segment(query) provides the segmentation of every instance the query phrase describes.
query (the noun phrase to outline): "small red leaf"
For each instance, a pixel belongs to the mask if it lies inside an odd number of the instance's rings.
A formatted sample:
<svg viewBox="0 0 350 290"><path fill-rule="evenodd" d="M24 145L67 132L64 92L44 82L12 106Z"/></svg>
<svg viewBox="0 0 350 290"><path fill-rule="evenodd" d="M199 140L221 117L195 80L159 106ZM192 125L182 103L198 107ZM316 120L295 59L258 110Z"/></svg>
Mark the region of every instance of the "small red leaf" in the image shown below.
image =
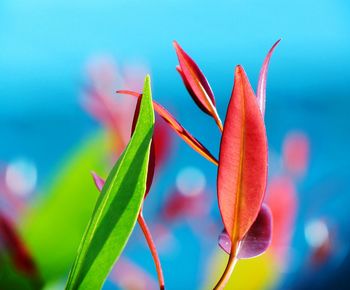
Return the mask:
<svg viewBox="0 0 350 290"><path fill-rule="evenodd" d="M102 191L102 189L105 183L105 180L103 179L93 171L91 171L91 172L93 179L94 183L96 187L99 191Z"/></svg>
<svg viewBox="0 0 350 290"><path fill-rule="evenodd" d="M239 247L239 251L237 257L240 259L246 259L255 257L260 255L264 253L270 245L272 236L272 215L270 210L267 205L263 204L261 208L257 218L241 242ZM230 254L231 250L231 241L225 229L219 236L219 245L226 253Z"/></svg>
<svg viewBox="0 0 350 290"><path fill-rule="evenodd" d="M269 51L264 61L260 72L257 90L257 96L258 102L261 112L264 118L265 113L266 93L266 85L268 68L270 60L274 50L281 40L280 38L272 47Z"/></svg>
<svg viewBox="0 0 350 290"><path fill-rule="evenodd" d="M215 105L215 100L214 95L208 82L204 75L201 71L197 65L193 60L180 46L175 40L174 45L179 62L180 66L177 69L188 91L193 99L202 111L212 116L215 120L221 130L222 130L222 124L217 112Z"/></svg>
<svg viewBox="0 0 350 290"><path fill-rule="evenodd" d="M173 43L177 54L180 65L180 69L177 69L185 82L191 90L197 100L194 101L201 103L204 108L209 115L211 111L211 106L208 101L209 100L214 107L215 105L215 99L213 93L209 84L206 78L197 65L193 60L180 46L175 40Z"/></svg>
<svg viewBox="0 0 350 290"><path fill-rule="evenodd" d="M158 102L153 101L154 109L171 127L187 144L204 157L216 165L218 165L218 161L209 151L203 144L194 137L184 128L180 124L166 109L157 103ZM117 93L129 95L140 98L141 94L132 91L124 90L118 90Z"/></svg>
<svg viewBox="0 0 350 290"><path fill-rule="evenodd" d="M220 211L225 228L234 244L241 241L255 220L260 210L265 192L267 176L267 141L264 123L262 117L256 98L248 79L242 67L237 65L235 72L235 77L233 90L226 117L220 148L220 154L218 172L218 199Z"/></svg>
<svg viewBox="0 0 350 290"><path fill-rule="evenodd" d="M191 96L194 101L200 109L204 112L209 115L211 115L210 111L209 111L203 103L197 97L195 93L192 89L189 83L184 75L180 66L176 66L176 69L180 75L186 88L188 92Z"/></svg>

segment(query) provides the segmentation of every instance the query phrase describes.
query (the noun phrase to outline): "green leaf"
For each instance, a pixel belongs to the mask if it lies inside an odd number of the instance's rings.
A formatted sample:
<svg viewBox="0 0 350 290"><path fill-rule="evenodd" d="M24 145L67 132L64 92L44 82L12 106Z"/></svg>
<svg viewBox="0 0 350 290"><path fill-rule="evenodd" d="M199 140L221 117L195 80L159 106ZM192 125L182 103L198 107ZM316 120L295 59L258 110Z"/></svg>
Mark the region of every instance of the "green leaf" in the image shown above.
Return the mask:
<svg viewBox="0 0 350 290"><path fill-rule="evenodd" d="M112 267L124 248L136 222L140 210L146 187L146 183L150 144L153 132L154 122L154 115L152 103L150 84L150 79L147 75L145 82L143 94L138 121L133 135L127 147L110 173L103 188L80 246L78 254L70 273L66 287L66 289L100 289Z"/></svg>
<svg viewBox="0 0 350 290"><path fill-rule="evenodd" d="M40 273L45 282L56 281L61 279L66 275L75 259L80 242L90 218L99 195L91 179L90 168L106 176L110 168L107 157L110 150L107 136L104 132L98 131L90 136L64 157L57 167L57 171L45 187L41 190L45 194L35 194L36 199L31 203L29 208L20 219L20 233L25 243L28 247L36 262ZM2 286L0 278L0 289L8 289Z"/></svg>

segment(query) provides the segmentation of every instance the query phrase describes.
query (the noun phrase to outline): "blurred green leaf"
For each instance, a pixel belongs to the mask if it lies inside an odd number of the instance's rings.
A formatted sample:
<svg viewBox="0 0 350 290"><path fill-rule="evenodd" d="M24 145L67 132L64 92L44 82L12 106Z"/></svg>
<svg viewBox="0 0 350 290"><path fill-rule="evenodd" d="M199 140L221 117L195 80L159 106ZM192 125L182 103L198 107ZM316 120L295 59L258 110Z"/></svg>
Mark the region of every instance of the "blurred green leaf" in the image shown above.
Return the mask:
<svg viewBox="0 0 350 290"><path fill-rule="evenodd" d="M86 226L90 218L98 196L96 189L91 179L90 169L94 169L102 174L105 170L107 162L108 143L105 135L98 133L91 137L70 154L68 158L63 160L60 165L58 174L54 176L53 181L45 192L45 194L39 201L35 201L28 212L22 217L20 228L21 235L32 254L39 268L39 270L45 282L55 281L60 279L67 274L74 260L83 234Z"/></svg>
<svg viewBox="0 0 350 290"><path fill-rule="evenodd" d="M100 195L79 249L79 252L70 273L67 284L66 289L100 289L104 282L114 263L123 250L135 224L139 213L146 188L146 183L150 144L153 132L154 118L149 77L147 76L145 82L139 115L136 127L132 137L127 147L110 173Z"/></svg>

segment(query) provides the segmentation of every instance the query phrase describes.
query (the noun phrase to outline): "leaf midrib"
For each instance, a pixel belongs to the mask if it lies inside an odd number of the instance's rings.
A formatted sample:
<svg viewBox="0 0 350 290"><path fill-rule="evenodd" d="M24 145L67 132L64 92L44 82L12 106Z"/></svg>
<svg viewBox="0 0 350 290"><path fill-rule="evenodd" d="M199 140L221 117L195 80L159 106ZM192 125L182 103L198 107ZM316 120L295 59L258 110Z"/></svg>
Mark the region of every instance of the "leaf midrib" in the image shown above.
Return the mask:
<svg viewBox="0 0 350 290"><path fill-rule="evenodd" d="M240 222L240 218L239 212L241 200L241 196L243 181L242 183L243 175L242 177L243 169L243 162L245 143L245 94L243 84L242 85L241 91L242 99L241 105L242 115L241 138L242 141L240 147L240 158L238 174L237 180L238 180L237 184L235 206L234 210L235 214L234 215L234 219L232 235L232 246L235 247L237 242ZM242 84L242 80L240 80L241 82Z"/></svg>

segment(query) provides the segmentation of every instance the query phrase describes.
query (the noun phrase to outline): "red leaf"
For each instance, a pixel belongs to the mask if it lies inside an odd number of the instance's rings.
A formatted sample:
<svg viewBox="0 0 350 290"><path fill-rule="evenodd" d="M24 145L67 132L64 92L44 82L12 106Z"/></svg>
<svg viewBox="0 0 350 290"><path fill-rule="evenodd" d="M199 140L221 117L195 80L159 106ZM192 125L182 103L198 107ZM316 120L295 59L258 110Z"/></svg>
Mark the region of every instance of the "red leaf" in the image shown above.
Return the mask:
<svg viewBox="0 0 350 290"><path fill-rule="evenodd" d="M183 128L177 120L163 107L154 101L153 100L154 109L171 127L187 144L204 157L216 165L218 165L218 161L209 151L203 144L190 134L187 130ZM141 94L132 91L124 90L118 90L117 93L129 95L140 98Z"/></svg>
<svg viewBox="0 0 350 290"><path fill-rule="evenodd" d="M221 214L225 228L234 244L241 241L255 220L261 207L265 192L267 176L267 141L264 123L262 117L257 101L248 79L242 67L237 65L235 72L234 86L226 117L220 148L220 154L218 172L218 200Z"/></svg>
<svg viewBox="0 0 350 290"><path fill-rule="evenodd" d="M8 251L12 261L18 270L30 276L38 276L38 272L35 263L26 246L21 239L11 221L2 214L0 214L0 238L2 242Z"/></svg>
<svg viewBox="0 0 350 290"><path fill-rule="evenodd" d="M191 87L184 75L182 71L180 66L176 66L176 69L180 75L187 90L189 94L190 94L192 98L198 106L199 107L206 113L210 115L210 113L206 108L198 99Z"/></svg>
<svg viewBox="0 0 350 290"><path fill-rule="evenodd" d="M279 43L281 40L280 38L272 47L269 51L264 61L260 72L257 90L257 96L258 102L261 112L263 116L263 118L265 113L266 93L266 85L268 68L271 57L275 48Z"/></svg>
<svg viewBox="0 0 350 290"><path fill-rule="evenodd" d="M270 245L272 236L272 215L270 210L267 205L263 204L261 208L257 218L241 242L239 247L239 251L237 257L240 259L246 259L255 257L260 255L264 253ZM222 249L229 255L231 251L231 241L225 229L219 236L219 244Z"/></svg>
<svg viewBox="0 0 350 290"><path fill-rule="evenodd" d="M154 147L156 159L156 167L158 170L160 166L165 162L168 157L171 150L172 142L172 138L171 133L166 122L161 117L157 116L156 117L156 118L153 136Z"/></svg>
<svg viewBox="0 0 350 290"><path fill-rule="evenodd" d="M148 194L150 189L153 182L155 167L155 150L154 146L153 137L151 143L149 159L147 176L146 185L145 198ZM135 109L132 126L131 132L131 136L132 135L135 129L139 115L140 107L142 98L138 98L137 103Z"/></svg>
<svg viewBox="0 0 350 290"><path fill-rule="evenodd" d="M149 173L147 183L147 187L148 189L146 193L147 194L150 186L152 182L155 169L155 167L158 167L164 160L166 158L167 152L169 152L171 140L167 129L164 120L158 118L156 119L153 136L151 146L149 165ZM133 132L135 128L140 107L140 102L141 98L138 98L137 103L135 108L134 119L133 119L131 132Z"/></svg>
<svg viewBox="0 0 350 290"><path fill-rule="evenodd" d="M140 107L142 98L138 98L137 101L135 108L134 114L133 117L132 125L131 130L131 135L133 134L136 126L139 115Z"/></svg>
<svg viewBox="0 0 350 290"><path fill-rule="evenodd" d="M221 130L222 130L222 123L220 119L216 110L215 103L215 99L213 93L209 84L206 78L197 65L190 57L180 46L175 40L174 45L178 58L180 66L177 69L188 91L200 109L213 117Z"/></svg>
<svg viewBox="0 0 350 290"><path fill-rule="evenodd" d="M193 60L180 46L176 41L173 42L179 61L180 65L177 69L183 79L190 89L191 91L197 99L195 101L200 103L203 108L209 115L211 111L211 106L208 101L208 97L212 105L215 106L215 99L213 93L209 84L204 75L201 71L197 65Z"/></svg>
<svg viewBox="0 0 350 290"><path fill-rule="evenodd" d="M147 177L146 184L146 188L145 197L147 196L149 192L152 185L154 176L155 168L155 149L153 140L152 139L150 150L149 160L148 167Z"/></svg>
<svg viewBox="0 0 350 290"><path fill-rule="evenodd" d="M188 92L191 96L194 101L201 110L205 113L209 115L211 115L211 113L206 107L200 100L196 95L191 86L187 80L180 66L176 66L176 69L180 75L186 88Z"/></svg>

